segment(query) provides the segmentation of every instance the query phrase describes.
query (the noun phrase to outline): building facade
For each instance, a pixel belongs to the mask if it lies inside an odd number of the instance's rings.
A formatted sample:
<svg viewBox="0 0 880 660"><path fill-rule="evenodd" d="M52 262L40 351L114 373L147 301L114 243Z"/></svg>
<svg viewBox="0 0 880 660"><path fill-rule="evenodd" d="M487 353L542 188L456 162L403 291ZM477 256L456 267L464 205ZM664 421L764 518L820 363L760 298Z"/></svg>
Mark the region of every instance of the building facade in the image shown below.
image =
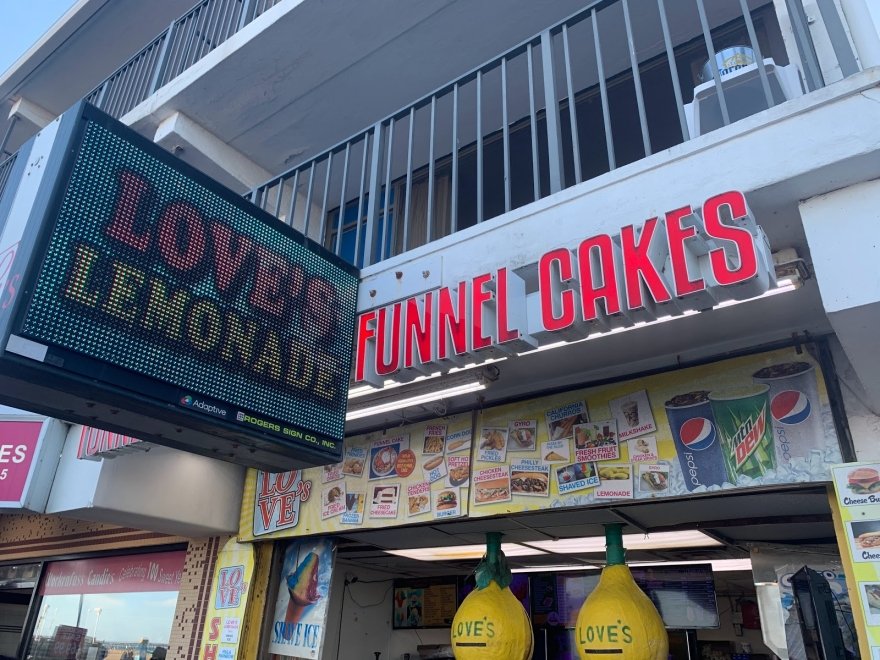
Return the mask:
<svg viewBox="0 0 880 660"><path fill-rule="evenodd" d="M848 652L874 658L880 644L880 612L872 609L872 586L880 580L862 536L880 531L866 494L880 456L880 361L873 329L880 314L880 285L872 267L878 256L880 10L869 0L611 0L327 3L310 0L210 0L158 3L82 0L0 79L4 110L0 127L0 212L13 207L29 142L81 98L361 270L343 461L327 468L271 473L6 409L2 424L31 424L41 477L0 518L0 569L10 621L1 652L14 657L65 657L72 644L86 657L153 657L160 645L174 658L253 657L448 657L450 606L461 595L486 531L503 531L537 634L536 658L572 658L569 614L602 559L602 524L623 522L631 544L630 561L676 567L715 565L712 606L670 626L677 657L813 657L816 636L800 615L791 576L805 565L823 575L851 618L832 622ZM297 544L328 543L325 602L309 632L284 627L282 578L298 568ZM76 569L101 573L125 556L175 575L169 588L74 589ZM113 598L134 610L164 601L155 627L108 637ZM236 615L224 615L220 587L238 565L250 576ZM746 429L739 416L749 404L764 413ZM553 584L544 610L536 593Z"/></svg>

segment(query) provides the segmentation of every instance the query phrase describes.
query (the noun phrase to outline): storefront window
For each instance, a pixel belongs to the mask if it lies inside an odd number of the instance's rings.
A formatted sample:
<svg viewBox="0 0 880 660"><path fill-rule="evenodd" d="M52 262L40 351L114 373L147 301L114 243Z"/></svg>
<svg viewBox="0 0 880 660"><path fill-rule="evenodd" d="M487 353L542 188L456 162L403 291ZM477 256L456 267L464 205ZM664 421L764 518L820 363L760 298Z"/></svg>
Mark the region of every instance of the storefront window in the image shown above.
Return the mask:
<svg viewBox="0 0 880 660"><path fill-rule="evenodd" d="M166 657L185 557L184 551L48 563L39 590L40 608L26 658L36 660L158 660Z"/></svg>

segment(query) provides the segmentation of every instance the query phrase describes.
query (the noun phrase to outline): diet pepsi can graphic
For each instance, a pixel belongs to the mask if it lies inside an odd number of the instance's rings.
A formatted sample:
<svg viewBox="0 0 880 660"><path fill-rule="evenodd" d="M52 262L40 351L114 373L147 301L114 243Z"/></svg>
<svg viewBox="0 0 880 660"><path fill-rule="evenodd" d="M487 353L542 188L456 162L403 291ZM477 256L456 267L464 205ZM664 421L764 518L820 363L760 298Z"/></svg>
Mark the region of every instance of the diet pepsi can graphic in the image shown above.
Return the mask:
<svg viewBox="0 0 880 660"><path fill-rule="evenodd" d="M675 396L665 403L666 414L675 444L685 484L690 492L700 486L722 485L728 478L712 410L708 397L709 391L699 390Z"/></svg>
<svg viewBox="0 0 880 660"><path fill-rule="evenodd" d="M817 378L814 367L809 363L801 361L777 364L763 368L753 374L754 382L769 385L770 408L776 449L777 465L788 465L793 458L809 458L812 450L824 451L825 445Z"/></svg>
<svg viewBox="0 0 880 660"><path fill-rule="evenodd" d="M741 475L753 478L762 477L766 472L775 468L776 464L773 430L770 409L769 385L764 384L752 385L710 392L709 397L725 464L732 483L737 483L737 477Z"/></svg>

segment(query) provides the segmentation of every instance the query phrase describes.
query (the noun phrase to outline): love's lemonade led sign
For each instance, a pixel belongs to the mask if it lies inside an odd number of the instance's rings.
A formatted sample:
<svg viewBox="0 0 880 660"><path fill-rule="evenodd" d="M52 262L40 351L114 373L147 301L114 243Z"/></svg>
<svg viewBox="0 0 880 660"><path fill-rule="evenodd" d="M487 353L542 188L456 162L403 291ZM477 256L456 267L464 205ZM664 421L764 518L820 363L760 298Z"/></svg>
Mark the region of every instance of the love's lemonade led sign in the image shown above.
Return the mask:
<svg viewBox="0 0 880 660"><path fill-rule="evenodd" d="M246 203L236 203L181 167L133 142L107 122L86 121L53 227L17 333L26 339L65 350L173 386L170 404L194 414L225 421L249 430L319 447L336 456L341 450L353 338L358 272Z"/></svg>

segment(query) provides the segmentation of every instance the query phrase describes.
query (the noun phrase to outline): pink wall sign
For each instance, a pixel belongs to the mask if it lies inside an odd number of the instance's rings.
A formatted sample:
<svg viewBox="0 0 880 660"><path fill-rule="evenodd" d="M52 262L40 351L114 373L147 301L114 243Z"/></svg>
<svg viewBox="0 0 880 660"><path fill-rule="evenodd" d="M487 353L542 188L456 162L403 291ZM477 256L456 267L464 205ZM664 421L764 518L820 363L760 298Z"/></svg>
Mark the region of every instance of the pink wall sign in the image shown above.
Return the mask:
<svg viewBox="0 0 880 660"><path fill-rule="evenodd" d="M40 421L1 421L0 426L0 506L5 505L17 506L22 500L29 476L34 466L34 460L42 424Z"/></svg>
<svg viewBox="0 0 880 660"><path fill-rule="evenodd" d="M158 591L179 591L186 553L182 550L177 551L55 562L49 564L40 588L41 595L149 592Z"/></svg>

